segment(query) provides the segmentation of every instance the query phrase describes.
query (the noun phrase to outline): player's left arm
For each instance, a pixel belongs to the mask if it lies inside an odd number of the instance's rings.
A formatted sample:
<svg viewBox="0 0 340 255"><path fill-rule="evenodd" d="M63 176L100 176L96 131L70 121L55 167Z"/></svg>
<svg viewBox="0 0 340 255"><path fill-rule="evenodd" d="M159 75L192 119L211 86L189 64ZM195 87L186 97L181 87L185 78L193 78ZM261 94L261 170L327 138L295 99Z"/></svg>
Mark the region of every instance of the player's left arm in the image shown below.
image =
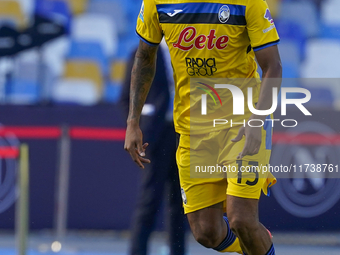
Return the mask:
<svg viewBox="0 0 340 255"><path fill-rule="evenodd" d="M256 105L256 110L266 110L271 108L273 101L273 88L277 88L277 91L279 91L281 86L282 74L282 68L281 61L277 45L275 45L260 50L255 52L256 57L257 61L260 66L262 70L262 83L261 87L258 101ZM250 117L253 118L260 119L264 121L267 116L259 115L254 115L254 114Z"/></svg>
<svg viewBox="0 0 340 255"><path fill-rule="evenodd" d="M262 83L258 101L256 105L256 110L267 110L271 108L273 100L272 93L274 86L279 91L281 85L282 71L281 62L277 46L279 39L273 20L266 2L262 0L249 0L245 14L247 22L247 29L251 44L263 73L262 78ZM238 154L238 159L240 159L247 155L253 155L258 153L260 149L262 138L262 127L252 127L248 126L240 128L238 135L231 141L235 142L240 141L244 134L246 139L243 150ZM259 119L264 122L267 116L253 114L249 119Z"/></svg>
<svg viewBox="0 0 340 255"><path fill-rule="evenodd" d="M273 101L273 88L277 88L277 91L279 91L281 86L282 74L282 67L277 45L275 45L255 52L258 64L259 64L262 70L262 82L258 101L256 105L256 110L266 110L271 108ZM261 145L262 139L262 127L250 127L245 129L246 143L244 149L241 153L240 158L246 155L253 155L258 153ZM252 114L249 119L260 119L264 123L267 116L265 115L258 115Z"/></svg>
<svg viewBox="0 0 340 255"><path fill-rule="evenodd" d="M280 91L282 76L282 70L281 61L277 45L275 45L257 51L255 52L256 58L262 70L262 83L259 98L256 105L256 110L266 110L270 109L273 103L273 88L277 88L277 91ZM260 149L262 140L262 127L253 127L248 126L240 128L238 135L231 141L237 142L242 139L243 135L247 138L244 146L242 152L240 152L237 158L240 159L247 155L254 155L258 153ZM264 123L267 116L265 115L258 115L252 114L248 120L255 119L262 120Z"/></svg>
<svg viewBox="0 0 340 255"><path fill-rule="evenodd" d="M277 91L279 91L281 86L282 74L282 67L277 45L275 45L260 50L255 52L258 64L259 64L262 70L262 83L261 87L258 101L256 105L256 110L267 110L271 108L273 101L273 88L277 88ZM245 135L246 139L245 145L242 151L238 154L238 159L242 159L245 155L254 155L258 153L261 145L262 137L262 127L254 127L246 126L245 128L241 128L237 136L233 141L236 142L242 139L243 135ZM249 119L258 119L263 121L264 124L267 115L258 115L252 114Z"/></svg>

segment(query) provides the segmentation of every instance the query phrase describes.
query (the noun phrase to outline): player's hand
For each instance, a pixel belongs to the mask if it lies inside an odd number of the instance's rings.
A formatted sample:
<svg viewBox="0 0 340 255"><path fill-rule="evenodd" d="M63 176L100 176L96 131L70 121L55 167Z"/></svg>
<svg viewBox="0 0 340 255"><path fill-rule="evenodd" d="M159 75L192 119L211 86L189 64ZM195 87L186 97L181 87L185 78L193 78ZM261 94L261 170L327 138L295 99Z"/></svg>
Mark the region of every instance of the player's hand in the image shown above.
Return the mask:
<svg viewBox="0 0 340 255"><path fill-rule="evenodd" d="M235 138L230 141L235 142L237 142L241 140L244 135L246 139L244 147L237 157L237 159L242 159L244 156L249 155L254 155L258 153L261 145L262 137L261 131L262 127L251 127L247 125L246 127L242 126L239 130L238 134Z"/></svg>
<svg viewBox="0 0 340 255"><path fill-rule="evenodd" d="M144 169L144 163L148 163L152 162L149 159L145 158L145 151L147 147L150 144L146 143L145 142L142 146L142 139L143 137L142 132L139 127L140 126L128 125L126 132L125 142L124 149L128 152L135 163L140 167Z"/></svg>

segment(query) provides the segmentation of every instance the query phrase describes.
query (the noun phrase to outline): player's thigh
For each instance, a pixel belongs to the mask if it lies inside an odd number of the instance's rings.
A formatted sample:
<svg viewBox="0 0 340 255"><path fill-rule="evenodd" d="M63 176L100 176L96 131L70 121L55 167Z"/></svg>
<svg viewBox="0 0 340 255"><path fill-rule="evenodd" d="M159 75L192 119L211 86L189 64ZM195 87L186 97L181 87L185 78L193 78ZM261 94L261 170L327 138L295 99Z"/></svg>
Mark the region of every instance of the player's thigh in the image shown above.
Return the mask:
<svg viewBox="0 0 340 255"><path fill-rule="evenodd" d="M200 165L200 158L206 158L208 164L212 164L216 165L217 157L206 157L206 151L199 148L205 144L198 144L194 146L190 143L190 137L187 135L181 135L178 148L176 154L176 159L179 172L179 176L184 210L186 214L200 210L224 201L226 200L226 196L227 182L225 178L201 178L200 174L194 175L190 172L190 168L195 164ZM197 150L193 153L196 148Z"/></svg>
<svg viewBox="0 0 340 255"><path fill-rule="evenodd" d="M272 143L267 139L271 139L271 133L269 137L267 130L262 129L262 143L259 152L255 155L250 156L248 155L239 160L238 161L237 156L243 149L245 141L245 137L243 137L241 141L234 143L230 141L238 133L238 128L231 128L229 131L225 141L226 145L225 149L221 154L223 165L227 166L228 168L227 176L228 184L227 194L230 195L243 198L255 199L259 199L262 191L267 195L267 187L275 183L275 179L268 171L267 167L269 163L271 148L268 144Z"/></svg>
<svg viewBox="0 0 340 255"><path fill-rule="evenodd" d="M212 234L219 236L219 234L224 230L222 229L223 223L224 203L220 201L220 203L212 205L208 207L192 212L188 213L187 216L193 235L197 238L199 236L203 235Z"/></svg>
<svg viewBox="0 0 340 255"><path fill-rule="evenodd" d="M265 194L267 193L268 179L268 174L259 170L258 165L261 164L261 159L254 158L249 160L235 160L227 165L231 169L228 173L227 182L228 180L227 195L244 198L255 199L259 199L263 190Z"/></svg>
<svg viewBox="0 0 340 255"><path fill-rule="evenodd" d="M249 232L252 229L257 227L259 223L258 210L258 205L259 199L254 199L244 198L227 195L227 202L228 206L227 209L227 213L229 221L231 228L235 231L244 230L248 229Z"/></svg>

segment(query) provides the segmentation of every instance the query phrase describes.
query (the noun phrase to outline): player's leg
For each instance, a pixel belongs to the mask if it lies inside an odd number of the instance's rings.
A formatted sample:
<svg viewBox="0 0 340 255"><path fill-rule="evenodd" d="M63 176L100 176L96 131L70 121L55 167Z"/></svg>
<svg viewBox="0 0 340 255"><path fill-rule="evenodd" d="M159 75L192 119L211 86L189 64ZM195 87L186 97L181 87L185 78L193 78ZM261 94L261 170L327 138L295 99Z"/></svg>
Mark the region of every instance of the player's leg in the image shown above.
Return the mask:
<svg viewBox="0 0 340 255"><path fill-rule="evenodd" d="M255 169L248 172L241 172L248 168L241 168L241 166L249 167L251 166L258 165L258 159L252 157L253 162L244 160L240 161L236 161L236 164L230 164L238 167L238 171L234 173L229 173L228 181L227 196L227 214L230 222L230 226L232 230L240 240L241 247L245 254L250 255L274 255L275 253L270 236L266 228L259 222L258 209L259 198L262 190L266 193L271 181L274 182L266 173L262 173Z"/></svg>
<svg viewBox="0 0 340 255"><path fill-rule="evenodd" d="M207 160L206 165L216 165L217 159L217 155L208 151L200 149L213 147L211 138L212 134L206 136L202 135L196 139L192 139L190 144L190 137L186 135L181 135L176 157L179 170L180 180L184 210L188 217L189 223L195 238L199 243L208 248L212 248L218 251L225 252L229 251L242 253L238 240L234 234L230 229L223 215L224 211L223 204L226 200L227 181L223 178L205 178L200 176L191 176L190 170L190 166L195 165L203 165L200 163L202 158ZM198 154L202 152L209 154L208 157ZM193 150L198 153L192 153Z"/></svg>
<svg viewBox="0 0 340 255"><path fill-rule="evenodd" d="M223 205L223 201L219 203L187 214L187 215L191 230L195 238L199 243L207 248L211 248L217 251L222 252L237 252L242 254L238 239L232 231L231 231L227 217L223 216L224 210Z"/></svg>
<svg viewBox="0 0 340 255"><path fill-rule="evenodd" d="M223 202L219 203L200 210L189 213L187 215L191 230L197 242L204 246L208 248L213 248L218 246L223 240L226 235L228 230L226 225L223 219Z"/></svg>
<svg viewBox="0 0 340 255"><path fill-rule="evenodd" d="M221 157L224 161L223 164L230 166L232 170L228 174L227 203L227 214L229 218L231 227L233 231L240 239L241 246L246 254L251 255L271 255L276 254L272 245L270 236L265 227L259 222L258 211L258 203L262 191L267 194L267 188L274 184L277 180L271 174L266 171L264 167L269 163L270 152L271 148L271 129L262 129L262 143L259 151L257 155L243 157L242 160L235 160L238 154L244 147L245 138L236 143L229 142L237 135L238 128L231 128L226 137L226 143L225 150L221 153Z"/></svg>
<svg viewBox="0 0 340 255"><path fill-rule="evenodd" d="M272 247L272 242L268 232L266 228L259 222L258 211L258 199L249 199L227 195L227 205L228 203L227 213L232 231L239 237L244 253L250 255L262 255L266 254L271 255L276 252L268 253Z"/></svg>

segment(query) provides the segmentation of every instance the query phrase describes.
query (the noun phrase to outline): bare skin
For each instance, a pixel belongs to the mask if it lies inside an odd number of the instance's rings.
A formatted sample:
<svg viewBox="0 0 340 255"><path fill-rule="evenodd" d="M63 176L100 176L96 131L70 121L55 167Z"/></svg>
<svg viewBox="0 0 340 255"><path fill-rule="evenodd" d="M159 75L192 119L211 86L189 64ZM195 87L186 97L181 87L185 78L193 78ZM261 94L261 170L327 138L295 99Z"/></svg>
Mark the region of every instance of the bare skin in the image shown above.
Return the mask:
<svg viewBox="0 0 340 255"><path fill-rule="evenodd" d="M142 41L140 41L138 49L136 53L135 59L131 75L130 98L130 103L125 142L124 149L129 152L133 160L139 167L144 168L144 163L150 163L149 159L145 158L145 151L148 144L146 143L142 144L143 138L142 132L140 129L139 124L141 112L155 75L156 67L156 61L158 46L152 47Z"/></svg>
<svg viewBox="0 0 340 255"><path fill-rule="evenodd" d="M157 47L151 46L141 41L137 51L134 66L132 72L129 116L127 122L127 127L125 143L124 147L129 153L138 166L144 168L144 163L150 163L149 159L145 158L145 150L148 144L143 144L143 138L142 133L139 127L139 120L143 106L154 76L157 50ZM258 219L258 200L227 196L227 203L228 204L227 213L232 231L239 237L242 249L249 255L264 255L269 249L271 244L271 240L266 230ZM226 235L227 231L227 227L223 219L223 212L222 203L187 214L191 229L197 241L208 248L212 248L217 246L222 242ZM281 64L277 46L272 46L256 52L256 58L263 72L263 79L259 99L257 105L257 110L265 110L270 108L272 104L272 87L280 88L282 72ZM246 139L245 146L238 156L238 160L247 155L254 155L258 153L261 143L261 128L248 127L240 128L238 135L231 141L239 142L245 134ZM266 116L259 116L253 115L250 117L264 120ZM275 82L267 80L267 78L278 78Z"/></svg>
<svg viewBox="0 0 340 255"><path fill-rule="evenodd" d="M230 226L232 230L239 239L242 250L249 255L262 255L266 254L270 247L272 243L271 238L265 227L259 222L258 211L258 204L259 200L255 199L249 199L237 197L232 196L228 195L227 200L228 205L227 212L228 217Z"/></svg>
<svg viewBox="0 0 340 255"><path fill-rule="evenodd" d="M261 88L259 98L256 107L257 110L266 110L272 107L272 88L277 87L279 92L281 86L282 70L281 62L277 46L272 46L255 52L256 58L263 72ZM241 159L247 155L254 155L258 153L261 145L261 131L262 127L253 127L248 126L244 127L240 127L238 135L231 141L236 142L241 140L244 135L246 138L245 146L236 159ZM261 119L263 122L267 116L256 115L254 114L248 119Z"/></svg>
<svg viewBox="0 0 340 255"><path fill-rule="evenodd" d="M223 206L223 202L222 202L215 205L187 214L187 216L190 226L192 232L197 242L204 246L208 248L212 248L216 247L223 241L226 236L227 232L227 226L223 218L223 212L224 214Z"/></svg>
<svg viewBox="0 0 340 255"><path fill-rule="evenodd" d="M265 227L259 222L258 213L258 200L254 199L250 199L240 198L232 196L227 196L227 213L230 226L235 235L239 237L242 250L248 254L265 254L269 249L272 243L269 235ZM187 214L187 215L191 230L195 238L199 243L207 248L213 248L218 246L226 236L227 230L227 226L222 218L224 211L222 202L215 205ZM257 253L252 252L256 249Z"/></svg>

